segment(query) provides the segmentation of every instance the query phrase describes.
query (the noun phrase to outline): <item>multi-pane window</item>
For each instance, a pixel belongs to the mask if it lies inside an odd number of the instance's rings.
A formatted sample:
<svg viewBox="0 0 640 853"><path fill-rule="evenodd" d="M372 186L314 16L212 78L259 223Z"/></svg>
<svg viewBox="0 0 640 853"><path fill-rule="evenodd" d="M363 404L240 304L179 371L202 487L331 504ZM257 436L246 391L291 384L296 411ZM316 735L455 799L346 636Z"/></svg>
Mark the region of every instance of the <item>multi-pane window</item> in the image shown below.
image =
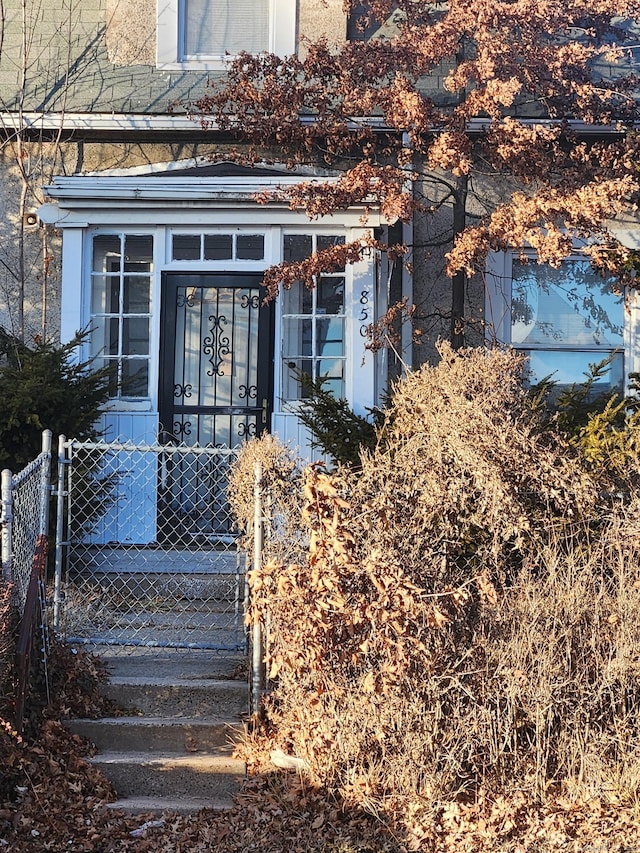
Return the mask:
<svg viewBox="0 0 640 853"><path fill-rule="evenodd" d="M150 323L151 309L151 284L153 249L152 235L119 234L96 235L93 239L91 284L91 346L96 366L106 365L112 368L110 396L114 398L143 398L149 395Z"/></svg>
<svg viewBox="0 0 640 853"><path fill-rule="evenodd" d="M548 376L560 386L583 382L590 366L611 356L612 360L607 376L598 381L598 387L622 387L624 371L624 302L622 294L614 292L612 280L602 278L585 259L567 260L557 269L532 262L526 263L514 259L512 266L511 287L510 343L528 356L531 382L537 382Z"/></svg>
<svg viewBox="0 0 640 853"><path fill-rule="evenodd" d="M232 260L236 261L253 260L263 260L265 253L265 239L264 234L245 233L189 233L173 232L171 240L171 260L176 261L217 261Z"/></svg>
<svg viewBox="0 0 640 853"><path fill-rule="evenodd" d="M282 293L282 312L281 393L284 401L295 401L305 396L297 376L302 372L315 379L322 378L326 381L323 387L339 398L345 397L345 280L345 273L344 269L329 273L323 273L317 277L314 288L310 290L299 281ZM344 242L344 237L336 235L317 235L289 234L284 236L284 261L299 261L318 251Z"/></svg>

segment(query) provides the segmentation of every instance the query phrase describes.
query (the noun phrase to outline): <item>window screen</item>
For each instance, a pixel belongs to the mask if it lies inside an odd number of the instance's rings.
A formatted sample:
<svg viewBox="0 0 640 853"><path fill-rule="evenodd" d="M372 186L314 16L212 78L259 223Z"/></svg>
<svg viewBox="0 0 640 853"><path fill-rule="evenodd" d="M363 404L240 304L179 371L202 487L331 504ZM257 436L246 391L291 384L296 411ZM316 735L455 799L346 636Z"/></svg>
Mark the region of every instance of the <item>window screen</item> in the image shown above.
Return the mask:
<svg viewBox="0 0 640 853"><path fill-rule="evenodd" d="M267 51L269 46L269 0L184 0L182 21L184 58L206 56L219 56L227 53L233 55L243 51L254 53Z"/></svg>

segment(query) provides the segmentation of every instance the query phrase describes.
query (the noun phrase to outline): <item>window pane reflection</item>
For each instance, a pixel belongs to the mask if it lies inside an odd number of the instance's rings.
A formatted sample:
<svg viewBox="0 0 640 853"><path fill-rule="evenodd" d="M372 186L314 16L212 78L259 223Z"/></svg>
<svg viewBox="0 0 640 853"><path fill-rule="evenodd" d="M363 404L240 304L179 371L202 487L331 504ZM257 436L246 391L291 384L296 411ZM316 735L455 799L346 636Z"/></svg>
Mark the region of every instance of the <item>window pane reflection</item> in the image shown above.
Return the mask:
<svg viewBox="0 0 640 853"><path fill-rule="evenodd" d="M317 309L319 313L334 314L342 314L344 311L344 295L345 281L344 277L331 277L327 276L320 279L317 286L318 291L317 298Z"/></svg>
<svg viewBox="0 0 640 853"><path fill-rule="evenodd" d="M590 372L589 364L599 363L602 359L598 357L598 353L560 350L553 351L545 350L522 350L529 358L528 367L530 384L535 384L548 377L558 386L567 386L584 382ZM612 360L605 375L594 383L594 391L598 392L623 387L624 358L622 352L613 354ZM608 353L602 353L604 359Z"/></svg>
<svg viewBox="0 0 640 853"><path fill-rule="evenodd" d="M324 379L323 387L341 399L345 394L345 292L346 280L343 270L318 275L314 288L309 289L299 281L282 293L282 330L283 334L281 379L282 395L285 400L301 400L305 395L295 377L297 372L304 372L314 380ZM287 234L284 238L284 261L301 261L315 252L344 242L343 235L321 235Z"/></svg>
<svg viewBox="0 0 640 853"><path fill-rule="evenodd" d="M529 381L534 384L548 377L560 388L584 382L590 374L590 365L598 364L611 356L612 360L605 376L596 381L594 392L623 387L624 367L624 296L614 292L614 280L601 278L586 259L564 261L559 269L533 262L513 261L511 312L511 343L529 357Z"/></svg>
<svg viewBox="0 0 640 853"><path fill-rule="evenodd" d="M172 260L200 260L201 256L201 244L200 235L184 235L174 234L172 240Z"/></svg>
<svg viewBox="0 0 640 853"><path fill-rule="evenodd" d="M208 234L204 236L204 256L206 260L228 260L233 258L233 242L231 234Z"/></svg>
<svg viewBox="0 0 640 853"><path fill-rule="evenodd" d="M623 345L623 296L613 292L611 279L602 279L591 267L588 261L568 261L557 270L546 265L514 263L512 290L512 344L535 344L574 347L617 347Z"/></svg>
<svg viewBox="0 0 640 853"><path fill-rule="evenodd" d="M238 260L260 260L264 258L264 235L243 235L241 234L237 236L237 247L236 251Z"/></svg>

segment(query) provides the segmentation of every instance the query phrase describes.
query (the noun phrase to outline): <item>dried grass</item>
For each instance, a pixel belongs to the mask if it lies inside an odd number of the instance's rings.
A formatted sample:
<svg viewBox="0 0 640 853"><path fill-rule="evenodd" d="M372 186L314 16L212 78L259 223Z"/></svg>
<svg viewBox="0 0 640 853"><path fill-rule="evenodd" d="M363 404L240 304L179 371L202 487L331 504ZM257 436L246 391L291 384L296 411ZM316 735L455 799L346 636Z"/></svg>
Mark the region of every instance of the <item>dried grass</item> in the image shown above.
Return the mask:
<svg viewBox="0 0 640 853"><path fill-rule="evenodd" d="M268 619L271 629L268 665L277 684L266 709L278 747L306 761L310 782L376 814L386 814L415 834L444 801L523 796L540 804L559 792L579 800L597 795L611 802L632 802L639 796L640 596L638 497L626 508L602 505L602 482L595 481L579 452L549 427L543 429L525 400L520 381L521 361L510 353L472 351L456 354L443 346L441 363L412 375L397 388L387 420L384 445L363 456L361 472L339 471L329 476L315 466L304 471L302 512L288 473L276 500L282 530L297 530L293 559L274 548L260 571L251 574L252 619ZM268 452L275 461L282 459L271 439Z"/></svg>
<svg viewBox="0 0 640 853"><path fill-rule="evenodd" d="M241 547L248 553L251 562L253 554L253 542L255 470L256 462L262 465L262 494L264 498L263 513L266 536L263 555L266 559L274 559L282 563L291 562L302 558L309 541L299 522L303 503L301 487L301 469L299 461L294 452L272 435L265 433L260 437L244 443L231 470L228 488L228 499L241 535Z"/></svg>

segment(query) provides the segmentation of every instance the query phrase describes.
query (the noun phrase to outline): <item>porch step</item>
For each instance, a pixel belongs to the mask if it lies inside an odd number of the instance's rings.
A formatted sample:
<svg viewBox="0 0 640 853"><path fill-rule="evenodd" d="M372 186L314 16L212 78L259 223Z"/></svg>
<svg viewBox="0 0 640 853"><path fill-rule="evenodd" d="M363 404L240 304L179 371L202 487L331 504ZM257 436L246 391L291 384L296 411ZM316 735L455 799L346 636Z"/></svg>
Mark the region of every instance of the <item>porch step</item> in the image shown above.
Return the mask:
<svg viewBox="0 0 640 853"><path fill-rule="evenodd" d="M140 557L140 566L137 570L132 568L120 569L116 566L87 569L73 573L71 577L76 584L94 590L108 590L119 595L140 597L146 595L157 597L163 596L175 600L217 600L224 602L232 602L244 596L244 579L232 563L219 569L199 568L190 563L175 563L163 571L157 571L152 567L148 567Z"/></svg>
<svg viewBox="0 0 640 853"><path fill-rule="evenodd" d="M238 728L233 728L226 720L211 718L115 717L96 720L85 719L68 721L67 727L72 732L88 739L101 751L110 751L116 743L119 750L136 751L145 751L151 753L173 752L196 753L224 748L237 741L240 733Z"/></svg>
<svg viewBox="0 0 640 853"><path fill-rule="evenodd" d="M227 797L213 799L201 797L182 797L174 799L165 796L163 797L127 797L125 807L122 800L107 804L108 809L116 811L125 811L130 814L155 814L170 813L189 814L197 812L203 809L209 809L217 811L223 811L231 808L233 804L231 799Z"/></svg>
<svg viewBox="0 0 640 853"><path fill-rule="evenodd" d="M241 715L247 712L247 684L241 681L211 680L195 681L178 677L154 676L150 675L142 679L138 677L114 677L104 688L104 694L122 707L149 717L169 717L174 719L185 717L198 717L214 715L231 723L239 720Z"/></svg>
<svg viewBox="0 0 640 853"><path fill-rule="evenodd" d="M120 798L122 808L126 808L126 798L131 797L153 797L160 800L164 797L176 800L198 797L212 803L221 799L230 800L245 773L244 763L231 757L231 749L218 747L203 754L184 755L170 752L151 754L145 751L100 753L90 760L113 784Z"/></svg>
<svg viewBox="0 0 640 853"><path fill-rule="evenodd" d="M133 813L188 812L206 808L228 808L245 774L244 763L233 757L234 744L242 735L242 716L247 712L248 692L245 681L229 679L229 675L238 668L238 656L223 658L209 652L169 652L162 650L158 655L138 653L127 658L114 654L106 659L112 675L103 692L131 715L93 720L67 721L68 728L92 741L100 752L90 760L113 783L119 799L109 806Z"/></svg>

